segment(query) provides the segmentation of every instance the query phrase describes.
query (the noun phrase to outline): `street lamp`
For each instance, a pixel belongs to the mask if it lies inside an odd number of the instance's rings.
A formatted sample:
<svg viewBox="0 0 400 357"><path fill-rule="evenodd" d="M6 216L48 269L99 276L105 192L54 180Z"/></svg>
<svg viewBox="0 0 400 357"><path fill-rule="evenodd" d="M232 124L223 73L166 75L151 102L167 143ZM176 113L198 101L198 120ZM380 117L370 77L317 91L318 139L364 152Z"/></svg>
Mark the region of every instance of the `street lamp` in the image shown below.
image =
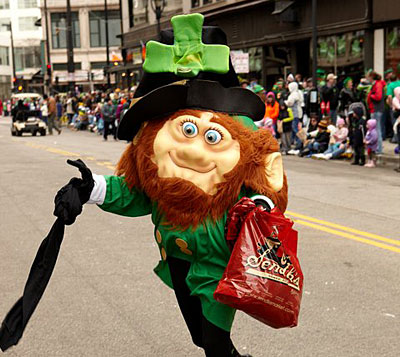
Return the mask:
<svg viewBox="0 0 400 357"><path fill-rule="evenodd" d="M152 0L150 1L152 9L154 12L156 16L157 22L157 31L159 36L160 36L161 30L160 24L160 20L166 4L166 1L164 0Z"/></svg>
<svg viewBox="0 0 400 357"><path fill-rule="evenodd" d="M11 22L9 24L5 24L1 25L3 26L8 30L6 31L10 31L11 47L11 53L13 76L13 81L12 79L13 85L12 90L14 90L14 86L16 79L15 59L14 47L13 34Z"/></svg>

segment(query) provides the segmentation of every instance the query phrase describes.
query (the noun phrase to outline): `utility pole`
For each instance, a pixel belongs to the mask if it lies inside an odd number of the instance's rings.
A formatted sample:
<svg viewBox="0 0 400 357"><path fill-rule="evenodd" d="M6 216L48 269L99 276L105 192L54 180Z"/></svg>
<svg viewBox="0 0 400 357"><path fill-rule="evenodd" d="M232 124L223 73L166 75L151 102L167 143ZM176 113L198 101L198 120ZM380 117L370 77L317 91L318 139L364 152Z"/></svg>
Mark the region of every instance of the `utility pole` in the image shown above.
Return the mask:
<svg viewBox="0 0 400 357"><path fill-rule="evenodd" d="M317 27L316 23L317 17L317 0L312 0L312 69L313 87L317 89L317 60L318 62L317 55Z"/></svg>
<svg viewBox="0 0 400 357"><path fill-rule="evenodd" d="M47 0L44 0L44 13L45 19L46 39L46 55L47 61L46 68L51 68L50 49L50 39L49 32L48 19ZM52 78L50 73L49 79L48 77L47 81L47 85L49 93L51 93Z"/></svg>
<svg viewBox="0 0 400 357"><path fill-rule="evenodd" d="M110 74L109 69L110 69L109 50L109 41L108 22L108 17L107 0L104 0L105 18L106 46L106 54L107 58L106 60L107 68L106 72L107 80L107 88L108 90L111 86L110 79Z"/></svg>
<svg viewBox="0 0 400 357"><path fill-rule="evenodd" d="M70 0L67 0L67 30L66 34L67 46L67 63L68 79L69 87L70 91L74 92L75 88L74 74L75 70L74 65L73 46L72 31L72 26L71 11Z"/></svg>
<svg viewBox="0 0 400 357"><path fill-rule="evenodd" d="M10 21L9 25L11 44L12 63L13 77L13 86L12 90L14 91L15 90L16 76L15 58L14 44L13 35L12 24Z"/></svg>

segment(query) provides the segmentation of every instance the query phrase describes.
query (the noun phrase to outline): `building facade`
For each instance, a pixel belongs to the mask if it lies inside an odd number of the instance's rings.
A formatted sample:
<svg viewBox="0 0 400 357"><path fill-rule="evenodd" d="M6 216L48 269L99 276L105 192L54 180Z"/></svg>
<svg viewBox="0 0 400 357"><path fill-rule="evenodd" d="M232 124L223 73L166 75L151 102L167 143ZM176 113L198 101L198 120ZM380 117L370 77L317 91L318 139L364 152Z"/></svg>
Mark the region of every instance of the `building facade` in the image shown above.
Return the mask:
<svg viewBox="0 0 400 357"><path fill-rule="evenodd" d="M41 66L41 43L42 33L40 27L35 26L36 21L40 18L39 0L0 0L0 97L9 97L13 86L26 90L34 91L36 89L31 87L32 79L40 72ZM11 50L11 41L10 24L12 28L14 42L14 57ZM13 59L15 63L16 78L13 84Z"/></svg>
<svg viewBox="0 0 400 357"><path fill-rule="evenodd" d="M184 0L172 11L166 12L161 20L161 28L170 27L169 18L176 13L184 13L201 12L205 17L205 24L220 26L226 33L233 55L246 54L243 58L248 58L248 66L241 66L246 73L239 73L241 77L259 80L264 86L269 87L279 78L290 72L310 76L312 68L311 43L312 32L311 19L311 0L280 1L262 0ZM317 0L318 66L324 73L334 72L340 77L349 75L359 79L367 69L374 68L381 74L390 67L396 70L400 59L399 51L400 27L400 8L397 0ZM157 38L157 27L152 13L146 1L124 0L123 5L124 30L123 41L125 50L134 54L128 58L128 65L138 70L141 64L140 47L149 40ZM143 11L149 15L143 17ZM139 17L136 25L135 16Z"/></svg>
<svg viewBox="0 0 400 357"><path fill-rule="evenodd" d="M45 0L41 0L42 23L43 37L49 41L48 45L50 52L51 74L50 82L52 89L57 92L67 92L68 82L73 81L80 89L85 91L97 88L102 88L106 82L105 69L107 62L106 47L105 0L70 0L71 8L72 40L73 44L74 74L68 74L67 67L67 41L66 0L46 0L47 14L45 10ZM107 0L109 55L109 61L111 66L119 66L122 60L121 53L121 40L120 36L122 31L121 25L120 0ZM115 76L111 75L111 83L115 82Z"/></svg>
<svg viewBox="0 0 400 357"><path fill-rule="evenodd" d="M124 65L118 68L113 68L116 72L117 80L121 86L126 87L137 84L141 77L142 71L142 65L144 57L144 47L147 41L158 38L156 17L154 9L154 0L122 0L121 5L123 24L122 46L123 50ZM179 14L183 12L183 0L167 0L164 6L160 23L161 30L170 26L170 18L175 15Z"/></svg>

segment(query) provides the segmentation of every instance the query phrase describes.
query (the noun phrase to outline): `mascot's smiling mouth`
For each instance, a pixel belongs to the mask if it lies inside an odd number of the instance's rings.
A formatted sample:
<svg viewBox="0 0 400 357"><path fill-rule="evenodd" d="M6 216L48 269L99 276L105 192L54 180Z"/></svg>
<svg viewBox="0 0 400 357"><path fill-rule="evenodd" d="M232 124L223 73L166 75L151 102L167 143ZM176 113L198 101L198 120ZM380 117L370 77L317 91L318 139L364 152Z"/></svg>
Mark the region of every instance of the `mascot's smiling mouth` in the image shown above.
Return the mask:
<svg viewBox="0 0 400 357"><path fill-rule="evenodd" d="M180 160L176 157L176 153L173 151L169 151L168 153L170 157L172 162L177 166L181 168L187 169L198 172L199 173L208 173L215 169L216 169L216 167L215 163L211 163L205 167L191 167L187 165Z"/></svg>

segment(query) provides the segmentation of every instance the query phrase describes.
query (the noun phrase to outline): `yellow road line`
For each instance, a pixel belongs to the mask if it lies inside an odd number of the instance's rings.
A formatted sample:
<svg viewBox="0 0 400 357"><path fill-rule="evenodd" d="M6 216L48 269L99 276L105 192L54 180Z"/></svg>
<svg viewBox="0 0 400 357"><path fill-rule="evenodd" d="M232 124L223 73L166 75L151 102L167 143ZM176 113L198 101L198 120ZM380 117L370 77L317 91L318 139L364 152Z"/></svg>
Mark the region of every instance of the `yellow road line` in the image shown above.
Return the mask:
<svg viewBox="0 0 400 357"><path fill-rule="evenodd" d="M364 238L356 236L352 234L343 232L316 224L305 221L304 220L296 219L295 222L299 224L307 226L315 229L318 230L342 237L353 240L370 245L398 253L400 253L400 248L391 246L383 243L378 242Z"/></svg>
<svg viewBox="0 0 400 357"><path fill-rule="evenodd" d="M396 245L400 246L400 241L398 240L388 238L375 234L358 230L353 228L348 227L338 224L326 221L312 217L304 215L290 211L286 211L285 213L291 216L305 220L341 230L352 233L369 238L377 240Z"/></svg>
<svg viewBox="0 0 400 357"><path fill-rule="evenodd" d="M79 157L83 159L84 160L88 160L92 161L98 165L99 166L105 167L109 169L114 171L116 167L109 161L100 161L95 158L91 156L88 156L82 155L78 153L68 151L53 147L50 147L45 145L28 142L25 142L25 145L33 148L40 149L57 154L68 157Z"/></svg>

